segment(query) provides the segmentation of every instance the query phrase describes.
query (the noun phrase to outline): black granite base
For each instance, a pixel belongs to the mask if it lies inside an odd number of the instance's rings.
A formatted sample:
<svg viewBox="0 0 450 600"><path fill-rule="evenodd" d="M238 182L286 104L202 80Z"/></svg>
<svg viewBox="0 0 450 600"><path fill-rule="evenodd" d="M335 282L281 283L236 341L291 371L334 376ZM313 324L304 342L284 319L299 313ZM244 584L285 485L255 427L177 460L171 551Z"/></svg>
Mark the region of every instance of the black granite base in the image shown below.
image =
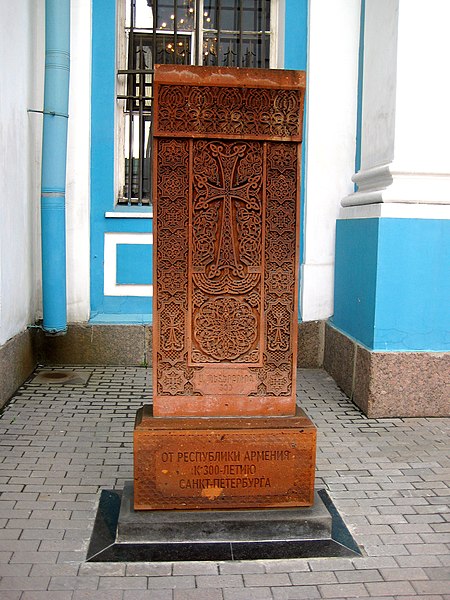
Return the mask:
<svg viewBox="0 0 450 600"><path fill-rule="evenodd" d="M358 556L361 552L325 490L320 490L316 493L314 506L309 508L270 509L223 511L134 511L132 501L133 487L131 482L126 484L123 492L111 490L102 491L93 531L87 555L87 562L136 562L209 561Z"/></svg>

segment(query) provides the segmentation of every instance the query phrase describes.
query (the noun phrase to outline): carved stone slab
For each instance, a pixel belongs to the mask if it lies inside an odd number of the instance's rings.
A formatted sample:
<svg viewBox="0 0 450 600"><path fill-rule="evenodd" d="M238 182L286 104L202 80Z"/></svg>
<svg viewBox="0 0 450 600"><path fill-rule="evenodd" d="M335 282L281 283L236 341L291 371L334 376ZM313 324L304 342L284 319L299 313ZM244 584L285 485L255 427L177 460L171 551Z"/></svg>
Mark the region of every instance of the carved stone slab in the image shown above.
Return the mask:
<svg viewBox="0 0 450 600"><path fill-rule="evenodd" d="M263 418L265 417L219 419L154 418L150 407L146 406L137 413L134 437L135 466L134 481L134 509L201 509L309 506L313 503L316 429L311 422L299 408L295 417Z"/></svg>
<svg viewBox="0 0 450 600"><path fill-rule="evenodd" d="M295 375L296 355L300 148L304 94L304 74L297 72L164 66L156 67L154 83L155 102L154 227L154 411L156 416L194 416L291 415L295 414Z"/></svg>

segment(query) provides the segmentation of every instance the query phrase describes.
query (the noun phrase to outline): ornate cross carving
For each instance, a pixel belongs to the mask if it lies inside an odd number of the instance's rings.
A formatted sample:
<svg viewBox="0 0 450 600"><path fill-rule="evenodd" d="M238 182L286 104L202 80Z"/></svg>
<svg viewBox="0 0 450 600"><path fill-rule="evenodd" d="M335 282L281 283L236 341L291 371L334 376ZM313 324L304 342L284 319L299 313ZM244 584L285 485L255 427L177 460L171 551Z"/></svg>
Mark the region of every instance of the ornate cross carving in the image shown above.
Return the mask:
<svg viewBox="0 0 450 600"><path fill-rule="evenodd" d="M225 145L217 143L212 143L208 145L212 156L215 160L215 168L199 174L195 176L197 196L195 200L195 211L209 211L212 205L217 205L214 209L217 220L213 254L204 266L194 265L195 270L206 274L207 279L222 279L225 285L234 279L244 279L248 272L244 257L240 251L239 233L243 237L242 228L242 218L245 212L252 211L260 213L261 209L261 202L258 196L261 186L261 174L242 173L243 169L239 169L240 163L248 151L248 144L241 144ZM241 232L238 228L241 219ZM241 202L242 208L238 207Z"/></svg>

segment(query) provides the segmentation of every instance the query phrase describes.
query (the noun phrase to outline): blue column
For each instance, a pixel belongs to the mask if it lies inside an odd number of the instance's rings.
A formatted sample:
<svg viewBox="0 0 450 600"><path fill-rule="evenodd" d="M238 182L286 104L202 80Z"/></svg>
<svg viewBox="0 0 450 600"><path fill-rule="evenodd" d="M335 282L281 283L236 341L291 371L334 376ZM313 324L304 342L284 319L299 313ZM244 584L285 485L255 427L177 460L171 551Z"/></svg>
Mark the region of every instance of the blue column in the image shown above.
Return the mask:
<svg viewBox="0 0 450 600"><path fill-rule="evenodd" d="M284 68L288 69L307 70L308 22L308 0L286 0L285 9L285 55Z"/></svg>
<svg viewBox="0 0 450 600"><path fill-rule="evenodd" d="M66 245L65 222L65 190L68 112L70 44L70 0L46 0L45 7L46 40L43 138L42 159L41 200L42 287L43 291L43 328L46 332L55 334L65 332L67 328L66 291Z"/></svg>

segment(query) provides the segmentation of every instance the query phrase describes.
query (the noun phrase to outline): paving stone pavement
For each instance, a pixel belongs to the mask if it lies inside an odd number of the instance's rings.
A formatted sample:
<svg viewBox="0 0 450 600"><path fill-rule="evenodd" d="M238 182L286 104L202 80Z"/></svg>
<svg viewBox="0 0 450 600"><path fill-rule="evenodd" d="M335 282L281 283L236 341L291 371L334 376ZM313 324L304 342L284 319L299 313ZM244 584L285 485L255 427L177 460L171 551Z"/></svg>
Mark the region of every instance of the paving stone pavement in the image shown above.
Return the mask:
<svg viewBox="0 0 450 600"><path fill-rule="evenodd" d="M437 418L384 419L368 420L345 396L325 372L318 370L299 370L299 402L318 427L317 487L326 488L355 538L364 549L364 557L231 562L129 563L85 563L85 558L101 488L121 488L126 480L132 479L132 434L135 411L151 398L149 369L141 368L107 367L66 367L60 371L79 371L89 375L87 384L45 384L33 382L34 376L20 388L0 417L0 600L272 600L369 598L387 600L450 600L450 521L449 490L450 470L449 419Z"/></svg>

